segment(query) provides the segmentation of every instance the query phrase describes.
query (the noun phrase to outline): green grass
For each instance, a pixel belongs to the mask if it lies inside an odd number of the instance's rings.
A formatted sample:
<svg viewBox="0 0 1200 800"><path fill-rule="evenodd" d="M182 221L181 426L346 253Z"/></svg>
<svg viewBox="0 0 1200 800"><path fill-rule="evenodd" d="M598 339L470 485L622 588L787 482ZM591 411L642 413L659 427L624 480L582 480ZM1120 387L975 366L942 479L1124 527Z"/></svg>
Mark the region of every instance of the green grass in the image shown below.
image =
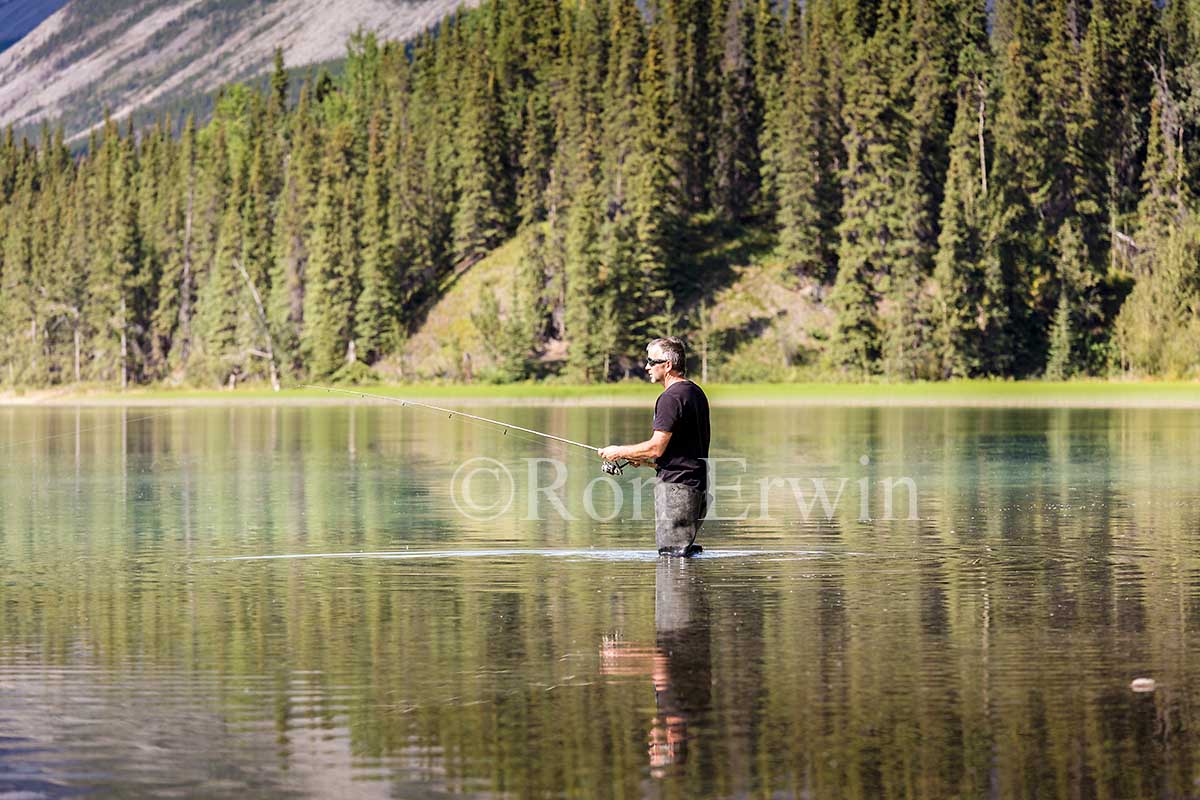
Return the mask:
<svg viewBox="0 0 1200 800"><path fill-rule="evenodd" d="M1096 381L1064 382L971 381L893 384L877 383L708 384L704 387L715 405L749 406L758 405L963 406L1017 407L1079 406L1116 407L1128 406L1200 408L1200 383ZM350 391L435 402L497 404L550 403L642 406L650 404L659 391L657 386L633 381L606 385L578 385L546 382L499 385L439 383L401 384L339 387ZM9 403L202 404L357 402L353 396L316 389L289 388L277 394L265 386L251 386L232 391L146 387L121 392L97 388L71 392L10 394L5 398Z"/></svg>

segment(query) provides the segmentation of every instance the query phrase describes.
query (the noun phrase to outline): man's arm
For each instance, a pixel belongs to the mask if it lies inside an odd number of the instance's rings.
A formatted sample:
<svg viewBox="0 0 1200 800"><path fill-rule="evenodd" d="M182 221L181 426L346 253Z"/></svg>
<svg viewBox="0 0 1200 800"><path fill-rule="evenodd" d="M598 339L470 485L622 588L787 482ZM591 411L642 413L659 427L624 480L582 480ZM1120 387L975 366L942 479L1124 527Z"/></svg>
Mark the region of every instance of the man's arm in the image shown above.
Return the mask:
<svg viewBox="0 0 1200 800"><path fill-rule="evenodd" d="M603 448L599 451L601 458L608 461L614 461L622 459L639 464L659 458L664 452L672 436L670 432L655 430L649 440L636 444L620 446L613 445Z"/></svg>

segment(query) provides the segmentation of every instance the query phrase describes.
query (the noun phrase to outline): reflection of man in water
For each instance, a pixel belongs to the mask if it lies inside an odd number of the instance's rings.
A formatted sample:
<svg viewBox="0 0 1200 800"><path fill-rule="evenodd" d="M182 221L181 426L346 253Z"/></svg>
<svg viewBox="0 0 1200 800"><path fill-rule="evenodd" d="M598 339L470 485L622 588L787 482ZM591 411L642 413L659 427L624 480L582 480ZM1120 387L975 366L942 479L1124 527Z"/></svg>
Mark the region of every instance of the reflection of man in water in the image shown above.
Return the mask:
<svg viewBox="0 0 1200 800"><path fill-rule="evenodd" d="M656 646L652 648L616 641L606 641L603 646L601 672L607 675L626 675L651 674L655 690L656 712L648 737L648 753L652 776L664 778L670 766L687 763L689 743L694 737L688 725L711 709L711 650L708 605L699 566L675 559L661 559L656 574Z"/></svg>
<svg viewBox="0 0 1200 800"><path fill-rule="evenodd" d="M623 446L611 445L598 451L602 459L610 461L627 460L637 465L654 460L658 479L655 489L656 542L660 555L691 556L703 550L694 542L707 510L707 464L710 436L708 400L700 387L686 378L686 353L681 339L671 337L652 340L647 347L646 370L651 381L663 385L664 389L656 401L652 437L645 442Z"/></svg>

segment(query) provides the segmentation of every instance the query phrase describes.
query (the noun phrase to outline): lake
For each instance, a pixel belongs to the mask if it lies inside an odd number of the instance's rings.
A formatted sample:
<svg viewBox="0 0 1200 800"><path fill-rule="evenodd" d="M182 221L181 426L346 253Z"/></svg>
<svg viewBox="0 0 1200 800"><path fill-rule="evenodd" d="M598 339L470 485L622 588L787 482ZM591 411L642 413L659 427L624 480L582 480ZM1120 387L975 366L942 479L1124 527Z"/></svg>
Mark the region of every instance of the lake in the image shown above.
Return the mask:
<svg viewBox="0 0 1200 800"><path fill-rule="evenodd" d="M3 408L0 419L0 796L411 797L1182 797L1200 794L1200 413L1194 410L751 407L713 409L714 512L699 536L706 553L688 561L657 558L647 470L607 478L587 451L420 409L353 405L172 408ZM559 405L465 409L596 446L647 437L650 409Z"/></svg>

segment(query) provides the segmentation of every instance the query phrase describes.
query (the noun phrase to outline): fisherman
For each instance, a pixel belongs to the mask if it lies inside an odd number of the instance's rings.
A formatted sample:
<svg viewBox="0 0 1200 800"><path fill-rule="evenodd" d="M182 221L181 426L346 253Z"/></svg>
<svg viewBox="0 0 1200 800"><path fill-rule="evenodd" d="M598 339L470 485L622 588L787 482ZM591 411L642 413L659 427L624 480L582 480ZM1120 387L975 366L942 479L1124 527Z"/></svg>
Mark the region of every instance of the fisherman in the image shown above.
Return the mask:
<svg viewBox="0 0 1200 800"><path fill-rule="evenodd" d="M637 465L654 460L657 477L654 492L657 548L660 555L677 556L692 556L703 550L695 541L708 507L707 482L707 464L710 436L709 407L707 399L700 387L686 378L686 351L682 341L675 337L654 339L648 344L645 368L651 381L664 387L656 402L652 438L634 445L611 445L598 451L602 459L612 462L623 459Z"/></svg>

